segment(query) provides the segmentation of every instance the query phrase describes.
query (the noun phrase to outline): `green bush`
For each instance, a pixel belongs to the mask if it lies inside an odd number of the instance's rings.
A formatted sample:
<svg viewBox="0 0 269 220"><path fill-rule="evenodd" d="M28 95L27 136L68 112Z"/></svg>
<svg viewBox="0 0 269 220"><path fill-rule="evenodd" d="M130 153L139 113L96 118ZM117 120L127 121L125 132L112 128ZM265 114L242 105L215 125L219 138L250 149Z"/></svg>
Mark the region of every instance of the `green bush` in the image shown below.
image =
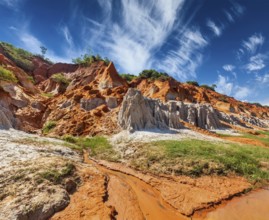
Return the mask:
<svg viewBox="0 0 269 220"><path fill-rule="evenodd" d="M58 83L64 84L64 85L68 86L70 84L70 80L66 78L63 74L64 73L55 73L57 74L53 74L51 77L52 80Z"/></svg>
<svg viewBox="0 0 269 220"><path fill-rule="evenodd" d="M42 132L45 134L47 134L56 127L57 123L54 121L49 121L45 123L43 127Z"/></svg>
<svg viewBox="0 0 269 220"><path fill-rule="evenodd" d="M124 73L119 75L124 79L129 82L138 77L136 76L131 74L125 73L127 74Z"/></svg>
<svg viewBox="0 0 269 220"><path fill-rule="evenodd" d="M196 81L186 81L187 84L199 87L199 83Z"/></svg>
<svg viewBox="0 0 269 220"><path fill-rule="evenodd" d="M16 77L12 71L11 73L11 71L4 68L5 67L0 66L0 80L2 80L10 82L18 82L17 78Z"/></svg>
<svg viewBox="0 0 269 220"><path fill-rule="evenodd" d="M153 69L148 69L150 70L143 70L139 75L140 78L152 79L156 79L165 80L169 79L170 77L167 73L161 72L159 72Z"/></svg>
<svg viewBox="0 0 269 220"><path fill-rule="evenodd" d="M76 58L72 59L72 62L76 64L78 64L85 67L89 67L92 63L99 61L104 61L104 62L108 67L108 65L110 62L111 61L107 58L102 58L100 55L96 54L98 55L83 54L85 55L81 55L81 57Z"/></svg>

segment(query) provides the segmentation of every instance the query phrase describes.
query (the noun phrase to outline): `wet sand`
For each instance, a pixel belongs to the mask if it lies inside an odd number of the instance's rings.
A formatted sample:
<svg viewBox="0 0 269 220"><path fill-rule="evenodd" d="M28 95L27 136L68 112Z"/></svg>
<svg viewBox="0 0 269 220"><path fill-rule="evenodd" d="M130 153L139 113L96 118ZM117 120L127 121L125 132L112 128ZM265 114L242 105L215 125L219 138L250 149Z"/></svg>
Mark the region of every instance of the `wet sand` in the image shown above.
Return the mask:
<svg viewBox="0 0 269 220"><path fill-rule="evenodd" d="M194 220L269 220L269 187L267 188L254 191L240 197L236 197L229 201L225 205L221 205L214 210L208 213L203 215L205 217L193 217Z"/></svg>
<svg viewBox="0 0 269 220"><path fill-rule="evenodd" d="M117 178L124 184L128 185L133 192L136 196L138 204L142 212L144 219L151 220L161 219L170 220L185 220L190 219L182 215L162 199L160 193L148 184L135 177L119 172L110 170L103 167L94 163L98 168L98 169L102 171L109 176L113 176ZM94 164L88 158L86 154L84 157L86 163ZM125 219L137 219L133 216L125 216ZM113 204L116 208L117 211L117 204Z"/></svg>

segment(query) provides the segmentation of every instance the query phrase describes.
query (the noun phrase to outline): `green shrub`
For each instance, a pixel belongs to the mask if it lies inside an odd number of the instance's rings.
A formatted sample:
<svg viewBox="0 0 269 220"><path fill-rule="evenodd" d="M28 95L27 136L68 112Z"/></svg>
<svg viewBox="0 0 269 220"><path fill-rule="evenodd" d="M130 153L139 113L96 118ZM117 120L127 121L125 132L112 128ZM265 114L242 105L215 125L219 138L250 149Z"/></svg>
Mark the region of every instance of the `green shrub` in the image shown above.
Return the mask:
<svg viewBox="0 0 269 220"><path fill-rule="evenodd" d="M138 77L136 76L131 74L125 73L127 74L124 73L119 75L124 79L129 82Z"/></svg>
<svg viewBox="0 0 269 220"><path fill-rule="evenodd" d="M89 67L92 63L99 61L104 61L104 62L107 66L110 62L111 61L107 58L102 58L100 55L96 54L98 55L83 54L85 55L81 55L81 57L76 58L72 59L72 62L76 64L78 64L85 67Z"/></svg>
<svg viewBox="0 0 269 220"><path fill-rule="evenodd" d="M58 83L64 84L64 85L68 86L70 84L70 80L66 78L63 74L64 73L55 73L57 74L53 74L51 77L52 80Z"/></svg>
<svg viewBox="0 0 269 220"><path fill-rule="evenodd" d="M11 73L11 71L4 68L5 67L0 66L0 80L2 80L10 82L18 82L17 78L16 77L12 71Z"/></svg>
<svg viewBox="0 0 269 220"><path fill-rule="evenodd" d="M56 127L57 123L54 121L49 121L45 123L43 127L42 132L45 134L47 134Z"/></svg>
<svg viewBox="0 0 269 220"><path fill-rule="evenodd" d="M159 72L153 69L148 69L150 70L143 70L139 75L140 78L152 79L156 79L165 80L169 79L170 77L167 73L161 72Z"/></svg>
<svg viewBox="0 0 269 220"><path fill-rule="evenodd" d="M199 87L199 83L196 81L186 81L187 84Z"/></svg>

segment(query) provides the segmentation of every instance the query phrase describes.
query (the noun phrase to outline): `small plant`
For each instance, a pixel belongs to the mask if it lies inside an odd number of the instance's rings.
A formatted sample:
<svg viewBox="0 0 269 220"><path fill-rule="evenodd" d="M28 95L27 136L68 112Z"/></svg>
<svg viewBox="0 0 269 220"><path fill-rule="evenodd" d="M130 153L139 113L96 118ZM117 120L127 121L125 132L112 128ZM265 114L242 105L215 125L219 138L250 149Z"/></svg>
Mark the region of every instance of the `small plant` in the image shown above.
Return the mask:
<svg viewBox="0 0 269 220"><path fill-rule="evenodd" d="M126 81L131 82L132 80L137 78L137 76L131 74L125 73L119 75L121 76L121 77L126 80Z"/></svg>
<svg viewBox="0 0 269 220"><path fill-rule="evenodd" d="M57 123L54 121L49 121L45 123L43 127L42 132L45 134L47 134L56 127Z"/></svg>
<svg viewBox="0 0 269 220"><path fill-rule="evenodd" d="M28 76L27 79L33 83L34 84L35 84L35 80L34 80L33 76Z"/></svg>
<svg viewBox="0 0 269 220"><path fill-rule="evenodd" d="M10 82L16 82L14 83L18 82L17 78L15 77L14 73L9 70L5 69L4 67L0 66L0 80L2 80Z"/></svg>
<svg viewBox="0 0 269 220"><path fill-rule="evenodd" d="M67 142L70 143L74 144L77 143L77 139L73 136L69 135L65 135L62 139Z"/></svg>
<svg viewBox="0 0 269 220"><path fill-rule="evenodd" d="M58 83L64 84L64 85L68 86L70 84L70 80L65 77L63 73L55 73L57 74L53 74L51 77L52 80Z"/></svg>
<svg viewBox="0 0 269 220"><path fill-rule="evenodd" d="M196 81L186 81L187 84L199 87L199 83Z"/></svg>
<svg viewBox="0 0 269 220"><path fill-rule="evenodd" d="M44 60L45 56L45 55L47 51L47 48L43 46L40 46L41 51L41 55Z"/></svg>
<svg viewBox="0 0 269 220"><path fill-rule="evenodd" d="M56 184L60 184L63 178L68 176L72 174L74 172L75 168L75 166L71 163L66 163L65 167L60 171L55 169L49 170L41 173L40 176L43 179L45 179Z"/></svg>
<svg viewBox="0 0 269 220"><path fill-rule="evenodd" d="M50 93L41 93L41 94L43 97L52 98L54 95Z"/></svg>

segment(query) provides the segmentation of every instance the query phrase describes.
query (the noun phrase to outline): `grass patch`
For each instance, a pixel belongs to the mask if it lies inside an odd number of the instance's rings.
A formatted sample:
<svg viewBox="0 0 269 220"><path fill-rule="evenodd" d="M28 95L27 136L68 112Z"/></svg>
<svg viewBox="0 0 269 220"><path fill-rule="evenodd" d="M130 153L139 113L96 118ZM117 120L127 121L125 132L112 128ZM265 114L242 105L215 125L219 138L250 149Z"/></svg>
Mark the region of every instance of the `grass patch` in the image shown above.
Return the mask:
<svg viewBox="0 0 269 220"><path fill-rule="evenodd" d="M77 146L76 149L81 150L86 149L90 149L91 151L91 156L92 156L98 159L102 159L110 161L116 161L120 158L119 157L115 150L114 150L112 146L106 138L101 136L89 137L75 137L68 135L63 137L63 140L73 145Z"/></svg>
<svg viewBox="0 0 269 220"><path fill-rule="evenodd" d="M50 93L41 93L41 94L43 97L52 98L54 95Z"/></svg>
<svg viewBox="0 0 269 220"><path fill-rule="evenodd" d="M269 163L269 149L259 147L219 142L213 142L197 140L183 140L181 141L167 140L165 141L158 141L150 143L139 149L133 157L133 161L132 162L135 167L139 169L147 169L157 173L165 173L169 174L174 173L180 175L198 176L215 174L220 175L235 174L243 176L251 180L269 180L269 170L262 165L262 163Z"/></svg>
<svg viewBox="0 0 269 220"><path fill-rule="evenodd" d="M34 55L20 48L17 48L10 44L4 42L0 42L0 46L4 51L6 56L14 62L15 62L17 66L18 66L27 72L32 71L34 67L32 60L34 56Z"/></svg>
<svg viewBox="0 0 269 220"><path fill-rule="evenodd" d="M57 123L54 121L49 121L45 123L42 129L42 133L44 134L48 134L49 133L56 127Z"/></svg>
<svg viewBox="0 0 269 220"><path fill-rule="evenodd" d="M70 84L70 80L66 78L63 74L64 73L55 73L57 74L53 74L51 77L52 80L58 83L65 84L63 85L68 86Z"/></svg>
<svg viewBox="0 0 269 220"><path fill-rule="evenodd" d="M53 169L40 173L40 177L54 183L55 184L60 184L64 178L72 174L73 174L74 170L75 170L75 166L71 163L66 163L66 164L63 168L63 169L59 171L60 170Z"/></svg>
<svg viewBox="0 0 269 220"><path fill-rule="evenodd" d="M1 66L0 67L0 80L2 80L10 82L16 82L14 83L18 82L18 80L12 71L8 70Z"/></svg>

